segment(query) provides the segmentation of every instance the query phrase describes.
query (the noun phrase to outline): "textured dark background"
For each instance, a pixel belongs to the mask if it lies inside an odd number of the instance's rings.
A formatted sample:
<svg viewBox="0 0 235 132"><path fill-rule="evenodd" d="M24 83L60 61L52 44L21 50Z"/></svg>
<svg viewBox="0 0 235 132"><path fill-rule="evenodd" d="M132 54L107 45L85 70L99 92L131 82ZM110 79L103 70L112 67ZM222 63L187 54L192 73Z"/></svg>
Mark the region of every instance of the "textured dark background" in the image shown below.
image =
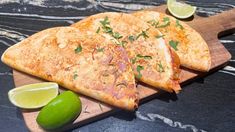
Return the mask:
<svg viewBox="0 0 235 132"><path fill-rule="evenodd" d="M128 132L135 131L141 132L146 131L159 131L163 132L180 131L187 131L202 132L206 131L219 132L235 132L235 67L235 34L220 38L221 41L233 56L232 59L225 68L210 74L206 77L195 81L183 87L183 91L176 96L167 93L154 97L154 99L141 105L136 113L130 113L121 111L101 120L88 124L82 127L71 130L75 132L100 131L100 132L107 131L113 132L126 131ZM69 25L85 17L99 12L112 11L116 11L129 12L140 9L159 5L166 2L162 0L155 1L145 0L126 1L122 0L115 1L103 0L98 1L94 0L49 0L0 0L0 56L5 49L32 34L46 28L57 26ZM15 132L28 131L24 123L20 110L12 105L9 101L7 96L7 92L14 87L12 75L12 69L0 62L0 132ZM186 2L198 7L196 14L207 17L235 7L235 0L191 0Z"/></svg>

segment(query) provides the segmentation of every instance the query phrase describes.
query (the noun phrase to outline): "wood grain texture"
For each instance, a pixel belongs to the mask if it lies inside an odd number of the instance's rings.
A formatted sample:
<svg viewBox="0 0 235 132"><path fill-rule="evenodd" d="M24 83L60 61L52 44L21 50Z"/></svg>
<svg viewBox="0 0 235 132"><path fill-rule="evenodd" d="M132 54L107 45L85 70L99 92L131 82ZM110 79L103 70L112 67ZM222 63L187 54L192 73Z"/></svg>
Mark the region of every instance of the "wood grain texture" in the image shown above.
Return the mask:
<svg viewBox="0 0 235 132"><path fill-rule="evenodd" d="M222 32L226 34L226 31L230 31L235 29L235 9L224 12L215 16L210 17L206 18L202 18L197 16L195 16L186 21L188 24L201 34L209 46L209 47L211 53L212 59L211 71L219 68L225 64L231 59L231 55L218 40L218 34ZM117 109L85 96L81 95L80 94L82 102L82 110L81 114L72 124L68 124L64 129L67 129L83 125L106 116L111 113L120 110ZM18 71L14 70L13 73L14 80L16 87L28 84L40 82L44 82L44 80L22 73ZM43 131L37 124L35 119L36 119L39 109L31 111L27 110L21 110L26 124L30 131ZM150 99L151 96L163 93L163 91L153 89L149 86L143 84L139 84L137 87L139 91L140 95L141 101ZM189 82L197 77L203 76L209 73L202 73L186 69L182 69L181 75L180 76L180 80L181 84ZM152 10L168 13L165 6L161 6L154 8L149 9Z"/></svg>

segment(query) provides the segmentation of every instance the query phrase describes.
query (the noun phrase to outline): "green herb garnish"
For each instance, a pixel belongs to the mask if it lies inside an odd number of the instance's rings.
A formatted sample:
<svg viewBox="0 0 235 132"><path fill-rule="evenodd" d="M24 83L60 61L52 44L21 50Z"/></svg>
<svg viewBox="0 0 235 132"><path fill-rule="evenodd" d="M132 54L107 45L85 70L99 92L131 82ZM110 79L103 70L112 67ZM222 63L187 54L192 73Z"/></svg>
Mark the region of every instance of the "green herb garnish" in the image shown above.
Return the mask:
<svg viewBox="0 0 235 132"><path fill-rule="evenodd" d="M145 39L150 37L147 35L147 31L150 29L146 29L148 30L143 31L139 34L137 35L136 40L141 36L145 37L143 38Z"/></svg>
<svg viewBox="0 0 235 132"><path fill-rule="evenodd" d="M96 31L96 33L99 33L100 31L100 26Z"/></svg>
<svg viewBox="0 0 235 132"><path fill-rule="evenodd" d="M111 35L116 39L119 39L123 37L123 36L118 33L119 32L115 32Z"/></svg>
<svg viewBox="0 0 235 132"><path fill-rule="evenodd" d="M125 41L122 41L115 39L110 39L115 41L112 41L118 45L123 46L121 47L125 47L125 44L129 42Z"/></svg>
<svg viewBox="0 0 235 132"><path fill-rule="evenodd" d="M135 36L131 35L130 35L128 38L130 42L136 41L134 40L136 39Z"/></svg>
<svg viewBox="0 0 235 132"><path fill-rule="evenodd" d="M148 23L152 25L150 26L154 26L156 28L159 23L160 22L156 21L154 19L147 22Z"/></svg>
<svg viewBox="0 0 235 132"><path fill-rule="evenodd" d="M169 22L170 21L169 17L164 17L163 20L163 22Z"/></svg>
<svg viewBox="0 0 235 132"><path fill-rule="evenodd" d="M162 28L166 27L170 25L170 21L169 17L164 17L163 20L164 24L163 25L155 26L157 28Z"/></svg>
<svg viewBox="0 0 235 132"><path fill-rule="evenodd" d="M156 37L157 39L160 38L164 37L166 35L157 35Z"/></svg>
<svg viewBox="0 0 235 132"><path fill-rule="evenodd" d="M137 69L138 75L136 76L138 79L142 77L141 70L144 70L144 67L139 65L137 65Z"/></svg>
<svg viewBox="0 0 235 132"><path fill-rule="evenodd" d="M154 19L149 21L146 22L152 25L150 26L154 26L156 28L163 28L170 25L170 18L168 17L164 17L163 20L164 24L163 25L159 25L159 21L155 21Z"/></svg>
<svg viewBox="0 0 235 132"><path fill-rule="evenodd" d="M163 65L162 66L161 62L157 64L157 71L160 72L164 72L165 71Z"/></svg>
<svg viewBox="0 0 235 132"><path fill-rule="evenodd" d="M171 40L170 42L169 40L169 45L175 50L177 51L178 50L177 47L179 43L180 42L176 41Z"/></svg>
<svg viewBox="0 0 235 132"><path fill-rule="evenodd" d="M99 22L104 26L109 25L111 23L108 21L108 17L107 16L104 18L105 19Z"/></svg>
<svg viewBox="0 0 235 132"><path fill-rule="evenodd" d="M145 55L137 54L136 57L141 58L148 59L152 59L152 56Z"/></svg>
<svg viewBox="0 0 235 132"><path fill-rule="evenodd" d="M96 48L97 52L103 52L104 50L104 48L97 48L97 50Z"/></svg>
<svg viewBox="0 0 235 132"><path fill-rule="evenodd" d="M113 32L113 29L110 27L103 27L105 33L111 34L112 36Z"/></svg>
<svg viewBox="0 0 235 132"><path fill-rule="evenodd" d="M179 20L176 20L176 27L180 27L181 31L182 30L184 29L182 25L180 24Z"/></svg>
<svg viewBox="0 0 235 132"><path fill-rule="evenodd" d="M74 81L78 76L77 71L75 71L73 77Z"/></svg>
<svg viewBox="0 0 235 132"><path fill-rule="evenodd" d="M82 46L80 45L74 50L76 54L81 52L82 50Z"/></svg>
<svg viewBox="0 0 235 132"><path fill-rule="evenodd" d="M113 30L110 26L110 23L107 16L106 16L104 20L99 22L102 24L102 28L106 34L107 32L109 34L116 40L114 42L119 45L123 46L124 48L124 45L128 42L126 41L119 41L119 38L120 40L123 36L119 33L117 32L113 32Z"/></svg>
<svg viewBox="0 0 235 132"><path fill-rule="evenodd" d="M120 42L119 42L122 47L125 47L125 44L129 42L126 41L122 41Z"/></svg>
<svg viewBox="0 0 235 132"><path fill-rule="evenodd" d="M113 31L111 27L110 28L110 23L107 16L106 16L104 20L100 21L101 25L102 23L102 28L104 31L104 32L112 35L113 33Z"/></svg>
<svg viewBox="0 0 235 132"><path fill-rule="evenodd" d="M166 27L170 25L170 22L168 22L164 24L156 27L157 28L162 28Z"/></svg>
<svg viewBox="0 0 235 132"><path fill-rule="evenodd" d="M135 58L131 58L130 60L132 64L136 64L135 63L137 59L138 58L133 57Z"/></svg>

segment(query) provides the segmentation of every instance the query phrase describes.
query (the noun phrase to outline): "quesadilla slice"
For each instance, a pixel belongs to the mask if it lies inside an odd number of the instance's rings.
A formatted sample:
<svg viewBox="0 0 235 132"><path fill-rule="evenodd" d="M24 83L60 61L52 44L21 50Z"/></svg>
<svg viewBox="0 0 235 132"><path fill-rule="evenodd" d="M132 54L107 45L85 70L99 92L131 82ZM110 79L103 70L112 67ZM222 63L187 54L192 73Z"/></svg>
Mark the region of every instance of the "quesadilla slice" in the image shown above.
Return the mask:
<svg viewBox="0 0 235 132"><path fill-rule="evenodd" d="M98 36L88 37L82 34L78 29L71 27L58 27L45 30L35 34L7 49L2 56L2 61L13 68L27 73L47 80L56 82L62 86L69 89L104 102L117 107L129 110L134 110L138 104L138 95L135 83L134 75L131 66L131 64L125 51L121 46L110 44L107 41L104 45L105 40Z"/></svg>
<svg viewBox="0 0 235 132"><path fill-rule="evenodd" d="M159 37L165 38L166 41L177 54L179 56L181 65L187 68L200 71L209 71L211 66L211 60L209 48L207 44L204 40L199 33L183 22L165 14L153 11L141 11L131 14L143 20L148 23L151 27L160 30L162 33L162 35L156 37L160 38Z"/></svg>
<svg viewBox="0 0 235 132"><path fill-rule="evenodd" d="M91 36L98 35L108 40L112 41L114 45L119 45L125 48L132 63L132 66L136 79L147 84L160 88L166 91L171 92L175 91L177 93L181 89L179 83L179 61L178 57L165 43L164 38L156 38L156 36L162 35L158 30L154 28L150 28L148 24L141 20L129 14L110 12L102 13L91 16L72 25L74 27L78 28L84 34Z"/></svg>

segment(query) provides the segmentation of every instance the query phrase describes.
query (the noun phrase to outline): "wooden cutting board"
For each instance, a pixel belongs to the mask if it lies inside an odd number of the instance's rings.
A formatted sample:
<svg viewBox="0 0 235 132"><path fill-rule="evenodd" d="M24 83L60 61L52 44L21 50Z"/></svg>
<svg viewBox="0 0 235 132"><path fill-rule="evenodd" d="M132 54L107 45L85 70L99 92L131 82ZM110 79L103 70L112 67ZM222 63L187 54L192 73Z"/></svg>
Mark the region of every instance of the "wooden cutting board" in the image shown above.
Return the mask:
<svg viewBox="0 0 235 132"><path fill-rule="evenodd" d="M189 24L189 25L199 32L205 40L209 46L212 58L212 63L210 72L222 67L231 59L231 55L223 46L218 39L218 35L224 35L233 32L235 29L235 9L224 12L215 16L204 18L197 16L195 16L185 21ZM81 115L71 124L69 124L63 128L68 129L75 127L80 126L98 119L104 117L113 112L118 111L118 109L112 107L90 98L81 95L82 105L82 110ZM39 82L43 82L45 81L18 71L14 70L13 75L16 88L23 85L30 84ZM35 110L21 110L26 124L30 131L44 131L36 124L36 119L39 109ZM151 87L143 85L142 83L137 86L140 94L141 103L145 100L147 100L154 96L158 94L163 93L163 91L152 89ZM183 69L180 76L180 80L181 84L184 84L191 81L197 77L201 77L207 74L185 69ZM169 14L166 9L165 5L149 9L147 10L153 10L163 12Z"/></svg>

